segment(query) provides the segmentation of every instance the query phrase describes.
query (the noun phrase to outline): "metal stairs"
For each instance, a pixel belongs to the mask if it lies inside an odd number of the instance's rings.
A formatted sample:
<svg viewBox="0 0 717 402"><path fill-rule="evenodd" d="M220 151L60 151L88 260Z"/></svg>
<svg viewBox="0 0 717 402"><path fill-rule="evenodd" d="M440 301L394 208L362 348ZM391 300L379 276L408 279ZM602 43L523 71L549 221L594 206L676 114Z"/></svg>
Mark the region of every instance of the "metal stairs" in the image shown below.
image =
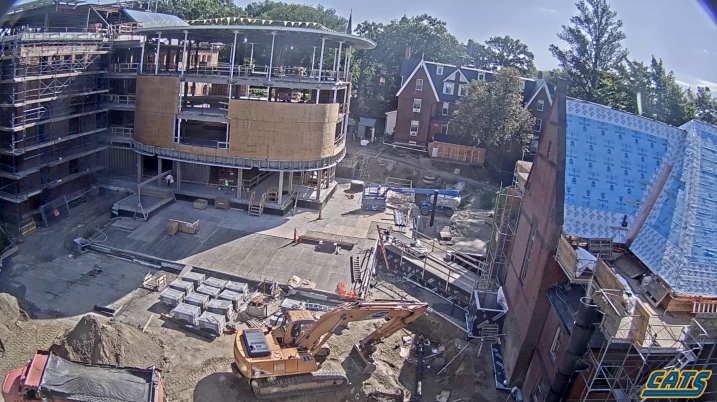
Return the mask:
<svg viewBox="0 0 717 402"><path fill-rule="evenodd" d="M256 193L252 192L249 204L248 210L248 214L254 216L262 216L267 194L263 194L259 201L255 200Z"/></svg>

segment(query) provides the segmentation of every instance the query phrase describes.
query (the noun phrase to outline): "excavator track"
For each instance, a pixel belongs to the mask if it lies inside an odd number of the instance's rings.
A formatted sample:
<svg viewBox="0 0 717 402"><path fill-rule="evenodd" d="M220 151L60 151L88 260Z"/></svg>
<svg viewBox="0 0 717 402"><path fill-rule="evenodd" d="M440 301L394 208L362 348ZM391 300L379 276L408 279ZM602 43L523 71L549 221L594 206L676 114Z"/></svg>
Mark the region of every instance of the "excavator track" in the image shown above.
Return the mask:
<svg viewBox="0 0 717 402"><path fill-rule="evenodd" d="M342 371L327 369L312 373L293 375L281 377L271 380L265 378L252 380L251 385L257 399L271 399L321 393L333 391L341 389L348 385L348 379Z"/></svg>

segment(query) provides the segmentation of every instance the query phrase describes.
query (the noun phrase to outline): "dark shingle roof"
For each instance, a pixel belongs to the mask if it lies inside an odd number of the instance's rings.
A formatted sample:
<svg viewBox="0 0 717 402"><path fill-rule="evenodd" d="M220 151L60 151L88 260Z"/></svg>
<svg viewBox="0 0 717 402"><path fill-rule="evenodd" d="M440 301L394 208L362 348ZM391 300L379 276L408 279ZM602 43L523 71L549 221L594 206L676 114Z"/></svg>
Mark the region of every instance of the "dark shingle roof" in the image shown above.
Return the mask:
<svg viewBox="0 0 717 402"><path fill-rule="evenodd" d="M458 68L454 65L445 64L425 61L425 66L438 94L439 101L444 102L455 102L459 99L457 87L452 95L443 94L443 83L445 79L453 74ZM485 81L490 82L495 80L493 72L469 67L461 67L460 71L469 82L478 79L480 75L484 75ZM541 79L537 80L524 78L525 86L523 96L524 102L528 102L540 88L544 80ZM403 60L401 67L401 76L407 79L421 62L420 59L412 58L414 59ZM443 66L443 74L438 76L437 72L437 66ZM548 84L548 88L552 96L554 92L552 86Z"/></svg>

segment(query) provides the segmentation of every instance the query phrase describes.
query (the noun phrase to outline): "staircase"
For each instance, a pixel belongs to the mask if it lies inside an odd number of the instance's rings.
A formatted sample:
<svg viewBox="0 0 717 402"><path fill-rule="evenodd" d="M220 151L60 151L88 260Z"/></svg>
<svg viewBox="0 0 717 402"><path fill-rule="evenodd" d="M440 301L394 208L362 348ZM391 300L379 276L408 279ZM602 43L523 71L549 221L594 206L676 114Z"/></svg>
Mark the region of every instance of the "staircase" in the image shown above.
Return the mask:
<svg viewBox="0 0 717 402"><path fill-rule="evenodd" d="M256 193L252 192L249 204L248 210L248 214L254 216L261 216L263 213L264 206L266 199L266 192L261 197L259 201L255 200Z"/></svg>
<svg viewBox="0 0 717 402"><path fill-rule="evenodd" d="M362 152L363 155L358 158L360 158L357 164L355 172L356 178L359 180L363 180L368 177L368 170L370 159L365 152Z"/></svg>

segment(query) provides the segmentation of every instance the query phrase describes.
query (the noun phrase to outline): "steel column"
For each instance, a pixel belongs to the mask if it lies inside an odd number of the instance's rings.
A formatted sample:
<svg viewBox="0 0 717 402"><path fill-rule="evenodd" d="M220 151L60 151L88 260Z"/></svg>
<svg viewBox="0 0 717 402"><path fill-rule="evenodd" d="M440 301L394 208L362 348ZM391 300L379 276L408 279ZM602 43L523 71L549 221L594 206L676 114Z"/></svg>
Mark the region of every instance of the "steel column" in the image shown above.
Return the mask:
<svg viewBox="0 0 717 402"><path fill-rule="evenodd" d="M161 32L158 32L157 45L155 56L155 75L157 75L159 70L159 57L161 41Z"/></svg>

